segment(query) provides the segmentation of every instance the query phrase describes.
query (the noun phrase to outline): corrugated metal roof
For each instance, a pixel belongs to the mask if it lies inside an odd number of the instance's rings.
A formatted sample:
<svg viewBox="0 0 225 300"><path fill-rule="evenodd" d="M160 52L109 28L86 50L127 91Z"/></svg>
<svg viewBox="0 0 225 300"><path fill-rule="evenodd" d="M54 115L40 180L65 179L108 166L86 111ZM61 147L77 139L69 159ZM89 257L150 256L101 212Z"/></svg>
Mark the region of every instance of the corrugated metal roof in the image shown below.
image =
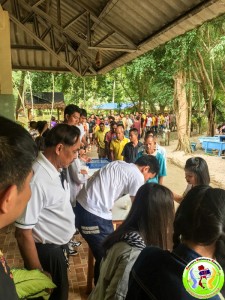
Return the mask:
<svg viewBox="0 0 225 300"><path fill-rule="evenodd" d="M181 34L192 29L206 21L225 13L225 0L127 0L1 0L3 8L9 12L11 23L11 34L12 64L14 69L53 71L71 71L78 75L91 75L105 73L135 58ZM96 57L98 50L102 59L99 67L96 66Z"/></svg>

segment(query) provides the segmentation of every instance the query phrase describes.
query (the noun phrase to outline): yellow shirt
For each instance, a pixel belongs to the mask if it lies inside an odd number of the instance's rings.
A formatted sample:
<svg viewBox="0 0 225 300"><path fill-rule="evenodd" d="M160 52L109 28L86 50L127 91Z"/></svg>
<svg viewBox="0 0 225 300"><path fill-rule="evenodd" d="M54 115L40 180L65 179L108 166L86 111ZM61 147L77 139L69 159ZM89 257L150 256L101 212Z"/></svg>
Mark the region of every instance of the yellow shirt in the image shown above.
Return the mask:
<svg viewBox="0 0 225 300"><path fill-rule="evenodd" d="M105 149L105 144L104 140L105 138L105 134L110 130L107 128L105 129L103 130L105 131L98 130L95 134L96 139L100 147L101 148Z"/></svg>
<svg viewBox="0 0 225 300"><path fill-rule="evenodd" d="M94 129L94 133L95 133L100 129L99 125L96 125Z"/></svg>
<svg viewBox="0 0 225 300"><path fill-rule="evenodd" d="M163 125L165 120L164 116L162 115L160 115L160 124Z"/></svg>
<svg viewBox="0 0 225 300"><path fill-rule="evenodd" d="M155 126L155 117L153 115L152 120L152 126Z"/></svg>
<svg viewBox="0 0 225 300"><path fill-rule="evenodd" d="M146 115L144 114L142 114L142 118L145 120L146 119Z"/></svg>
<svg viewBox="0 0 225 300"><path fill-rule="evenodd" d="M130 141L128 138L124 137L124 139L120 141L121 140L116 139L111 141L110 146L110 150L113 151L114 155L114 160L123 160L123 156L121 154L123 150L125 145Z"/></svg>

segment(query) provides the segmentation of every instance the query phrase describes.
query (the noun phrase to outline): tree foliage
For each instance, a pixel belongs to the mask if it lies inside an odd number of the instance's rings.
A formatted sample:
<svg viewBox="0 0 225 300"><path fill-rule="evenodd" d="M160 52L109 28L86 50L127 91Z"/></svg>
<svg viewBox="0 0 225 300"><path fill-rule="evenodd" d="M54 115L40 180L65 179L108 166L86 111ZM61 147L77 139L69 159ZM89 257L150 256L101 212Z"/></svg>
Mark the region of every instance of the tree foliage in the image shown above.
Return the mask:
<svg viewBox="0 0 225 300"><path fill-rule="evenodd" d="M224 71L225 67L225 17L222 16L212 21L205 23L199 27L162 45L129 63L104 75L82 78L69 73L54 74L54 79L55 91L64 93L66 103L75 103L88 109L91 113L93 106L102 103L114 101L118 103L131 102L134 104L136 110L143 110L153 112L173 109L174 95L174 79L179 71L185 72L186 81L185 86L187 97L189 113L191 117L191 109L198 119L206 114L208 121L208 134L214 134L215 122L220 122L224 120L225 114L224 102L225 84L225 75ZM30 72L31 84L33 93L47 91L52 91L52 74L48 73ZM22 72L18 71L13 74L15 90L16 95L21 89L21 84L20 80ZM25 78L24 89L29 92L30 90L30 84L27 75Z"/></svg>

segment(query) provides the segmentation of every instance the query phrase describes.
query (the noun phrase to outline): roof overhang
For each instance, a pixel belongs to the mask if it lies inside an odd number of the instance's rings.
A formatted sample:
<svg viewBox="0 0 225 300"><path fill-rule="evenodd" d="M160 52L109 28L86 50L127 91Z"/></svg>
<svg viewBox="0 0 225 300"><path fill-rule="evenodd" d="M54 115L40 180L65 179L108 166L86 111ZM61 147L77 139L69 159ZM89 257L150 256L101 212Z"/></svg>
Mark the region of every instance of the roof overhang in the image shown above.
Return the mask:
<svg viewBox="0 0 225 300"><path fill-rule="evenodd" d="M225 13L225 0L190 0L186 1L176 0L144 0L140 1L134 0L31 0L0 0L3 9L9 12L11 23L11 38L12 66L14 70L29 70L59 72L71 72L80 76L103 74L126 63L168 41L216 17Z"/></svg>

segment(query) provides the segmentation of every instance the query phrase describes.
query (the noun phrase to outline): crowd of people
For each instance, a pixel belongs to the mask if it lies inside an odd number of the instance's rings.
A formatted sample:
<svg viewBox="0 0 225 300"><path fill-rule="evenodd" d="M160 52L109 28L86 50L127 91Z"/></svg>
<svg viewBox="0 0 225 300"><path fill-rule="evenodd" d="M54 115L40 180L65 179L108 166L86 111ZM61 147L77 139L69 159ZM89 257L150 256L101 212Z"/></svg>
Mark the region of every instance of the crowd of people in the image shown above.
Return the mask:
<svg viewBox="0 0 225 300"><path fill-rule="evenodd" d="M134 114L124 114L98 115L92 114L88 116L85 110L81 108L81 115L80 122L83 126L83 130L87 139L87 143L89 146L96 142L99 139L100 156L102 156L101 154L105 155L105 151L102 150L102 140L102 133L99 136L99 131L104 133L110 131L114 123L118 125L122 125L124 130L124 134L128 139L129 135L130 129L136 129L138 134L138 139L144 136L145 132L150 131L157 133L162 133L166 129L172 131L176 130L176 119L175 114L171 113L161 113L157 114L138 112ZM34 139L39 138L46 135L46 131L48 131L47 121L31 121L29 130ZM48 128L53 128L57 124L62 122L58 120L57 121L53 115ZM108 139L112 138L109 134ZM102 129L101 131L98 129Z"/></svg>
<svg viewBox="0 0 225 300"><path fill-rule="evenodd" d="M207 163L201 157L194 157L187 160L184 171L188 186L183 195L178 195L163 185L163 178L167 175L166 150L157 143L157 132L165 127L174 131L175 125L168 114L158 116L149 114L121 115L105 117L92 115L88 118L86 111L71 103L64 109L64 122L59 124L54 119L49 129L46 121L30 122L30 134L18 124L0 117L0 226L1 228L15 221L16 230L15 234L25 267L29 270L38 269L50 275L56 286L51 293L49 300L67 300L69 287L68 280L69 255L76 255L78 243L75 235L78 230L88 244L95 258L94 281L95 287L88 298L92 300L115 299L156 299L161 300L168 299L168 295L172 295L169 299L196 299L185 290L182 281L182 273L186 266L192 259L203 256L216 259L225 271L225 190L210 187L210 178ZM114 231L112 220L112 206L123 194L129 194L132 202L130 212L122 224ZM0 299L18 299L7 262L1 256L0 271L2 281L0 285ZM97 148L99 158L108 158L111 162L97 171L89 178L85 164L89 161L88 150L94 143ZM221 293L209 299L220 300L225 292L223 287ZM181 204L175 213L174 200Z"/></svg>

